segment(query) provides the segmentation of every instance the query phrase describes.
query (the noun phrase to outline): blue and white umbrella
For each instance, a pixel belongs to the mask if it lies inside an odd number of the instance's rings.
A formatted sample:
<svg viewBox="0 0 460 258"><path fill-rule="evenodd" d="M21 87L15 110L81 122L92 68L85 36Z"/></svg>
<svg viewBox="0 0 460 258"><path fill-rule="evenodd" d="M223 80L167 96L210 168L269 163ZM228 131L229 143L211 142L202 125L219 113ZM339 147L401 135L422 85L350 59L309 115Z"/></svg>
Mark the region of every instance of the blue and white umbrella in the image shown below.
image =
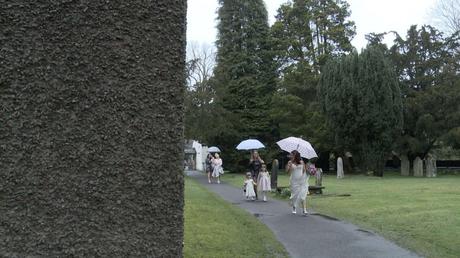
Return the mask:
<svg viewBox="0 0 460 258"><path fill-rule="evenodd" d="M212 146L208 148L208 152L212 153L216 153L219 152L220 154L221 151L218 147L214 146Z"/></svg>
<svg viewBox="0 0 460 258"><path fill-rule="evenodd" d="M248 139L239 143L237 147L235 148L238 150L254 150L262 148L266 148L265 147L259 140L253 139Z"/></svg>

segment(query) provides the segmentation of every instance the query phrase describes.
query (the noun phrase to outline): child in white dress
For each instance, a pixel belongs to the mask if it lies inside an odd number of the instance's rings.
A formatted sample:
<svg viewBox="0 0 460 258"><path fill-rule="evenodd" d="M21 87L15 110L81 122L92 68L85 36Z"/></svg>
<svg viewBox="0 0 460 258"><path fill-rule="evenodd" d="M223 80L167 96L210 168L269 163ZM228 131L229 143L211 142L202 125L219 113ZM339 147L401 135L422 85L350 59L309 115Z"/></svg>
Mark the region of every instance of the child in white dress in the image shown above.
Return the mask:
<svg viewBox="0 0 460 258"><path fill-rule="evenodd" d="M266 168L266 164L262 164L261 169L258 176L257 185L257 190L262 193L264 203L265 202L267 201L267 197L266 194L271 191L271 182L269 173Z"/></svg>
<svg viewBox="0 0 460 258"><path fill-rule="evenodd" d="M245 195L247 200L251 200L254 201L256 197L255 190L254 192L254 187L256 184L253 180L250 172L249 171L246 175L244 182Z"/></svg>

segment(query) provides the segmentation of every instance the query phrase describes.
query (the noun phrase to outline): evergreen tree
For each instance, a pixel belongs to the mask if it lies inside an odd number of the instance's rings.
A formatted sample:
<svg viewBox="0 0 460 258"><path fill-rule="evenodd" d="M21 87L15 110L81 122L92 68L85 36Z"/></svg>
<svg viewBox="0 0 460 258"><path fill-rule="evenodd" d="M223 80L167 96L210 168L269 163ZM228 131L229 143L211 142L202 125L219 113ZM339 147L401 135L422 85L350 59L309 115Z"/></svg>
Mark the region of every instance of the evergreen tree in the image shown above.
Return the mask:
<svg viewBox="0 0 460 258"><path fill-rule="evenodd" d="M219 0L218 21L218 32L216 44L217 50L217 61L214 73L213 83L215 84L217 95L216 101L221 111L215 115L223 118L221 122L211 125L221 127L220 134L216 135L214 139L215 144L220 144L225 151L227 159L233 160L235 154L233 150L239 141L249 137L255 137L266 143L272 141L272 128L268 110L271 98L275 88L275 73L273 61L266 8L262 0Z"/></svg>
<svg viewBox="0 0 460 258"><path fill-rule="evenodd" d="M329 131L326 127L325 119L317 100L317 87L320 68L328 58L350 52L353 49L350 42L355 33L354 23L348 20L349 14L348 5L345 1L319 0L295 0L282 5L279 9L276 20L271 29L276 57L277 70L279 74L278 92L274 97L271 114L274 121L278 124L281 137L292 136L302 136L309 140L321 152L332 148Z"/></svg>
<svg viewBox="0 0 460 258"><path fill-rule="evenodd" d="M400 88L392 67L383 55L380 48L369 47L360 54L355 52L350 55L334 60L330 60L323 70L320 80L319 87L321 100L330 125L335 135L336 144L344 149L350 150L357 154L362 166L368 171L373 171L375 176L382 176L385 159L391 149L394 137L401 132L402 122L402 109Z"/></svg>

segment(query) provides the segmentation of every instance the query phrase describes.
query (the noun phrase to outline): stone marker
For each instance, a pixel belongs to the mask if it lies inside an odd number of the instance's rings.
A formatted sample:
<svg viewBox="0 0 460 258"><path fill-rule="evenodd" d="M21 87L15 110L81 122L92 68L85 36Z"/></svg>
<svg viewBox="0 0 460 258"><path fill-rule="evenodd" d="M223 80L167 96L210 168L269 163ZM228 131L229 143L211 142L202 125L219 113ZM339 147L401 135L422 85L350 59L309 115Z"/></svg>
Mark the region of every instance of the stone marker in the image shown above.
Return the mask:
<svg viewBox="0 0 460 258"><path fill-rule="evenodd" d="M340 157L338 157L337 160L337 178L340 179L344 177L343 162L342 158Z"/></svg>
<svg viewBox="0 0 460 258"><path fill-rule="evenodd" d="M410 174L410 163L408 158L407 155L403 155L400 157L401 163L401 175L404 176L409 176Z"/></svg>
<svg viewBox="0 0 460 258"><path fill-rule="evenodd" d="M272 163L271 178L271 189L276 190L277 188L277 178L279 170L279 163L277 159L274 159Z"/></svg>
<svg viewBox="0 0 460 258"><path fill-rule="evenodd" d="M434 159L434 158L431 154L427 154L427 155L425 159L426 177L436 177L437 173L436 163L436 159Z"/></svg>
<svg viewBox="0 0 460 258"><path fill-rule="evenodd" d="M323 173L322 168L317 168L317 171L315 177L315 186L322 186L322 175Z"/></svg>
<svg viewBox="0 0 460 258"><path fill-rule="evenodd" d="M416 157L414 161L413 167L414 169L414 177L423 177L423 161L419 158L421 157Z"/></svg>

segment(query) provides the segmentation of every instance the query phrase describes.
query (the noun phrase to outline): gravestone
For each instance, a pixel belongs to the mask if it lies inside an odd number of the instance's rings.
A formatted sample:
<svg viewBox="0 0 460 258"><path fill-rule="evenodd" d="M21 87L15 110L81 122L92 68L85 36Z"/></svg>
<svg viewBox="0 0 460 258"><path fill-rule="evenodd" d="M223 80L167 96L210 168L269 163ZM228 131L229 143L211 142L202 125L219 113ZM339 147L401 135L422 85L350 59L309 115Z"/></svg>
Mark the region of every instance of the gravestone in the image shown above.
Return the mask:
<svg viewBox="0 0 460 258"><path fill-rule="evenodd" d="M420 157L416 157L414 161L413 167L414 171L414 177L423 177L423 162Z"/></svg>
<svg viewBox="0 0 460 258"><path fill-rule="evenodd" d="M425 159L426 177L436 177L437 172L436 165L436 161L431 154L428 154Z"/></svg>
<svg viewBox="0 0 460 258"><path fill-rule="evenodd" d="M56 1L2 1L0 5L0 243L0 257L181 257L183 241L183 177L182 172L183 150L183 113L186 0L128 1ZM171 157L175 157L177 162L171 162Z"/></svg>
<svg viewBox="0 0 460 258"><path fill-rule="evenodd" d="M323 172L321 168L318 168L315 176L315 186L322 186L322 176Z"/></svg>
<svg viewBox="0 0 460 258"><path fill-rule="evenodd" d="M277 190L277 178L279 170L279 163L277 159L274 159L272 163L271 176L271 189Z"/></svg>
<svg viewBox="0 0 460 258"><path fill-rule="evenodd" d="M409 176L410 174L410 163L408 158L407 155L401 155L400 159L401 161L401 175L404 176Z"/></svg>
<svg viewBox="0 0 460 258"><path fill-rule="evenodd" d="M337 178L340 179L344 177L343 162L342 158L340 157L338 157L337 160Z"/></svg>

